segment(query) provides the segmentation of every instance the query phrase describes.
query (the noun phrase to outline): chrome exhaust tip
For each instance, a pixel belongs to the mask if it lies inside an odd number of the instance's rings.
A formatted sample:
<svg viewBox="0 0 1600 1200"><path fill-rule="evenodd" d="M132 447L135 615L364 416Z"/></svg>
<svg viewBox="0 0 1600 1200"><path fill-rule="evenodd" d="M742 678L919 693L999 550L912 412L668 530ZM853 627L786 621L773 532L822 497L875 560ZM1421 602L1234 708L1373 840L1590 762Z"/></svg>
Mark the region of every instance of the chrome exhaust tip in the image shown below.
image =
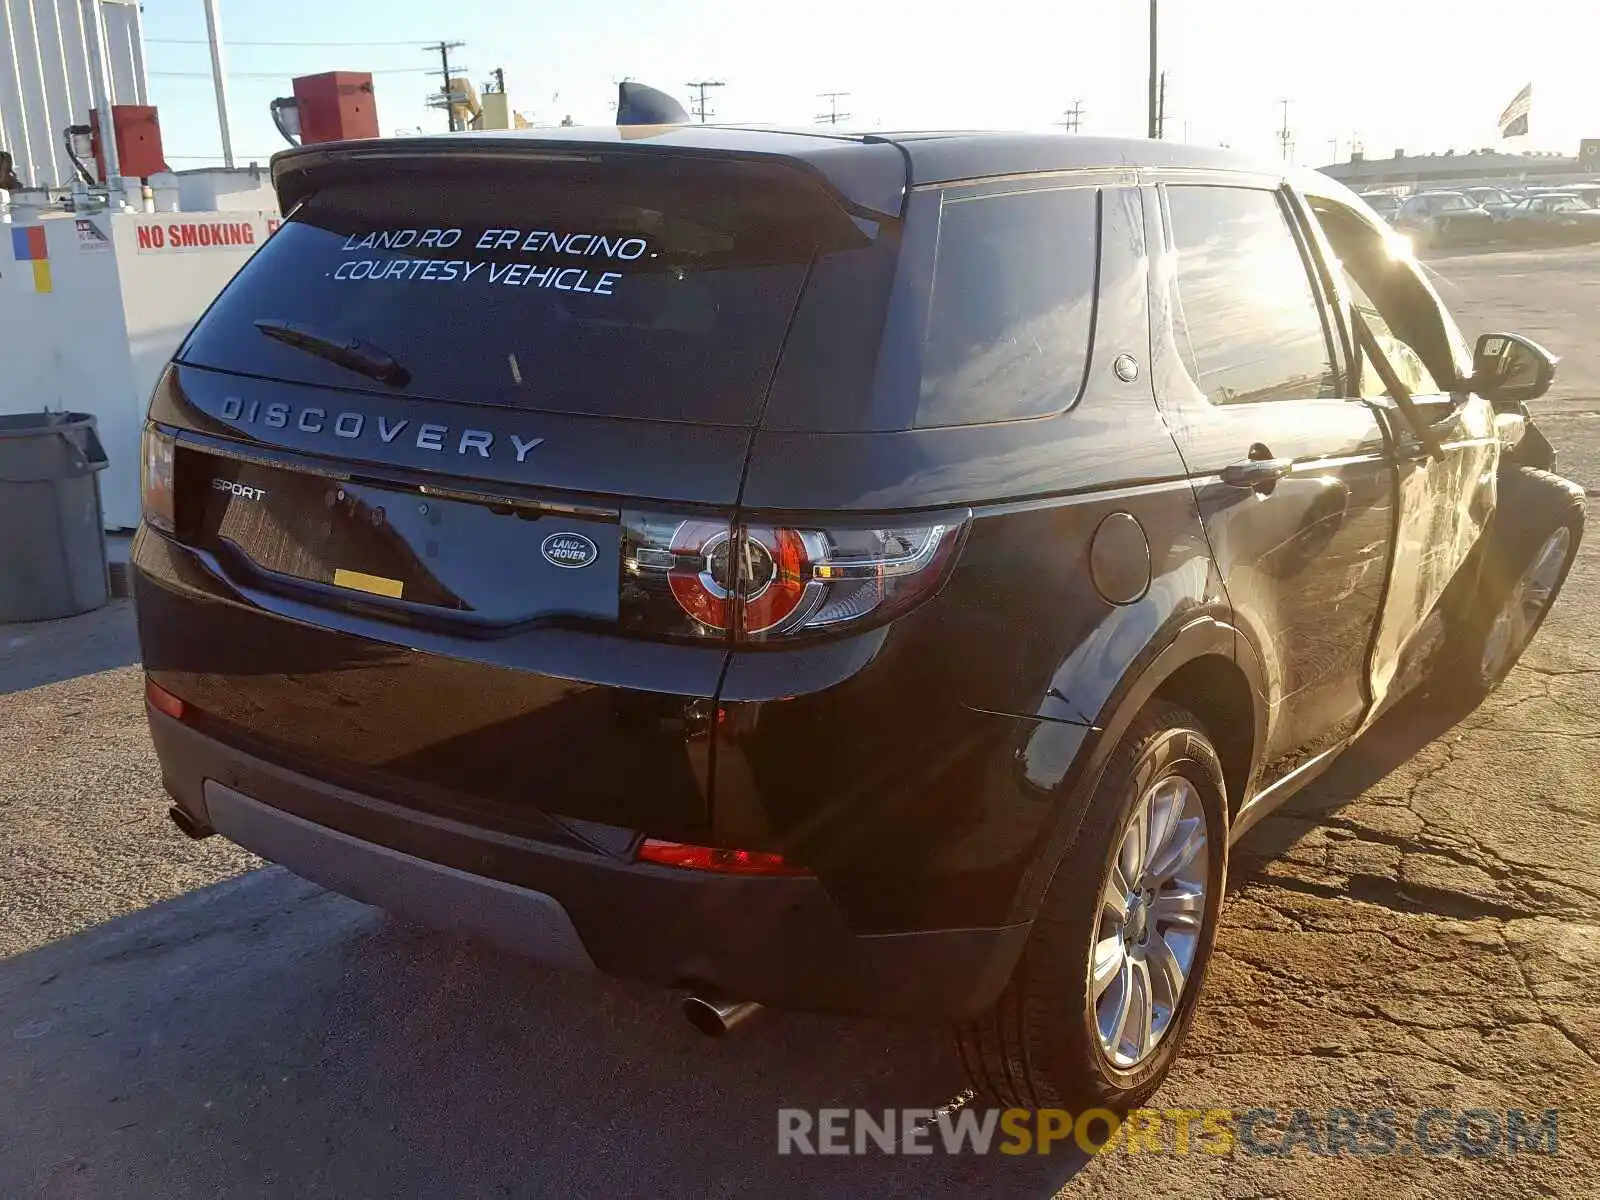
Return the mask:
<svg viewBox="0 0 1600 1200"><path fill-rule="evenodd" d="M195 840L201 840L213 835L216 831L208 825L197 820L178 805L172 805L168 811L169 818L188 837Z"/></svg>
<svg viewBox="0 0 1600 1200"><path fill-rule="evenodd" d="M760 1009L761 1005L754 1002L722 1002L691 994L682 1001L682 1011L692 1026L704 1035L715 1038L724 1036L737 1025Z"/></svg>

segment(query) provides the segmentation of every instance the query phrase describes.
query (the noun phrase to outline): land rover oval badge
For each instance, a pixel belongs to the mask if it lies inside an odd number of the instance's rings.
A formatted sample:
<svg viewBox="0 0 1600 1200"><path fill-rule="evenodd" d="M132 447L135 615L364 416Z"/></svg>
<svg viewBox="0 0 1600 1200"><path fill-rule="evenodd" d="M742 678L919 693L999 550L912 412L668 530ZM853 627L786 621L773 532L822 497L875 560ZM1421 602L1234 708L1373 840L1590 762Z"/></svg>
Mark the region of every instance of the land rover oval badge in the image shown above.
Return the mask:
<svg viewBox="0 0 1600 1200"><path fill-rule="evenodd" d="M598 550L594 542L584 535L571 532L558 532L550 535L544 539L541 548L544 559L558 567L573 569L585 567L593 563L598 558Z"/></svg>

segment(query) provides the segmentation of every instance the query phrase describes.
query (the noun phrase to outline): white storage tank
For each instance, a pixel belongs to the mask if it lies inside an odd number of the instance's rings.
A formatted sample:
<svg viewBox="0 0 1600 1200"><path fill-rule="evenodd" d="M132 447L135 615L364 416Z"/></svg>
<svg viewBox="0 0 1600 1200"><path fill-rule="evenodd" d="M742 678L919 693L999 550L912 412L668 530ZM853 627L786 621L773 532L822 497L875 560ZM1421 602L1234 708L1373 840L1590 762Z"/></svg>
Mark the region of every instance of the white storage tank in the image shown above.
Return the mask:
<svg viewBox="0 0 1600 1200"><path fill-rule="evenodd" d="M253 164L247 167L233 168L201 168L179 171L165 178L175 181L179 207L184 211L277 211L277 199L267 166ZM154 178L150 181L154 187L159 181Z"/></svg>
<svg viewBox="0 0 1600 1200"><path fill-rule="evenodd" d="M42 212L27 220L0 221L0 357L5 377L0 390L0 412L72 411L93 415L110 464L100 478L106 528L131 530L139 521L138 464L140 434L151 389L190 327L227 282L280 224L276 205L255 211L193 212Z"/></svg>

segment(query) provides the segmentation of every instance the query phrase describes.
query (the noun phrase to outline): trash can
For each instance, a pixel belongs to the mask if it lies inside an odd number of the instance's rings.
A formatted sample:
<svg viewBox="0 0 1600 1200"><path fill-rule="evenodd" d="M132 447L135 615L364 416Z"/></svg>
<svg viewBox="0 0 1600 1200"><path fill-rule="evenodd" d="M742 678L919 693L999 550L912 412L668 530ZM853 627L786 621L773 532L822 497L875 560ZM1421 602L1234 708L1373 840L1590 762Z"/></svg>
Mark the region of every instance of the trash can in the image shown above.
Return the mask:
<svg viewBox="0 0 1600 1200"><path fill-rule="evenodd" d="M109 594L98 473L108 465L93 415L42 412L0 415L0 622L35 621L84 613L107 604Z"/></svg>

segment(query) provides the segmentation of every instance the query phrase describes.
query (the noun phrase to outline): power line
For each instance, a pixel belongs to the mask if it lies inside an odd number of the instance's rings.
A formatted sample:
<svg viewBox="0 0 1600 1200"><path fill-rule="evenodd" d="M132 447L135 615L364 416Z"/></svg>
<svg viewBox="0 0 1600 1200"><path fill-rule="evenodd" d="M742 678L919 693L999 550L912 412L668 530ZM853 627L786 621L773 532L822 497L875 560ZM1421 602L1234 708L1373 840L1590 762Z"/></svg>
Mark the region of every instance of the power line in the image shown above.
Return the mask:
<svg viewBox="0 0 1600 1200"><path fill-rule="evenodd" d="M839 99L850 96L851 92L843 91L841 92L826 92L817 94L818 98L829 101L830 108L829 112L820 114L815 118L817 124L828 124L836 127L841 120L848 120L852 114L845 112L840 112L838 106Z"/></svg>
<svg viewBox="0 0 1600 1200"><path fill-rule="evenodd" d="M261 71L229 71L225 74L230 78L283 79L291 74L287 70L271 72ZM211 72L191 71L149 71L148 76L154 78L196 78L210 80L212 76ZM375 75L398 74L431 74L428 68L392 68L375 70L367 73Z"/></svg>
<svg viewBox="0 0 1600 1200"><path fill-rule="evenodd" d="M231 38L226 42L229 48L237 46L272 47L364 47L373 46L396 47L400 46L431 48L431 44L421 39L409 41L263 41ZM205 39L163 38L144 38L146 44L209 46L209 42Z"/></svg>
<svg viewBox="0 0 1600 1200"><path fill-rule="evenodd" d="M697 100L692 103L691 111L702 124L715 113L707 106L707 90L714 88L719 88L725 86L724 81L710 80L689 82L685 86L689 89L698 93Z"/></svg>

